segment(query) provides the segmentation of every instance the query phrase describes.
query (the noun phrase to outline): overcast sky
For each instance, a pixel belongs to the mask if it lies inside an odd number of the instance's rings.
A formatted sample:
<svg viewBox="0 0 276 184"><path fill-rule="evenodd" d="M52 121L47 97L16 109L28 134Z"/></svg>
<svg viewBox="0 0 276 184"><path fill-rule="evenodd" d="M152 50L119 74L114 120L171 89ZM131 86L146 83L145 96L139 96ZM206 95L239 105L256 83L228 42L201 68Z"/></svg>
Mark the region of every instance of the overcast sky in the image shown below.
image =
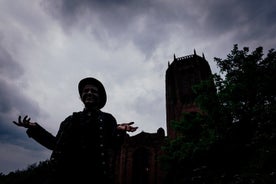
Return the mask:
<svg viewBox="0 0 276 184"><path fill-rule="evenodd" d="M155 133L159 127L166 129L165 92L165 73L168 66L168 61L172 62L174 53L177 57L193 54L195 48L198 55L204 54L210 65L213 73L218 73L213 57L225 58L236 43L240 48L247 46L251 51L259 46L263 46L265 51L275 47L276 39L276 0L270 0L137 0L0 0L0 132L0 172L6 174L12 171L24 169L29 165L48 159L51 152L26 136L25 129L14 125L12 121L17 119L19 115L28 115L50 132L55 135L61 122L73 112L82 110L83 106L78 96L77 85L82 78L92 76L103 82L107 92L107 104L102 110L113 114L119 123L133 121L140 128L130 136L134 136L142 131L151 133Z"/></svg>

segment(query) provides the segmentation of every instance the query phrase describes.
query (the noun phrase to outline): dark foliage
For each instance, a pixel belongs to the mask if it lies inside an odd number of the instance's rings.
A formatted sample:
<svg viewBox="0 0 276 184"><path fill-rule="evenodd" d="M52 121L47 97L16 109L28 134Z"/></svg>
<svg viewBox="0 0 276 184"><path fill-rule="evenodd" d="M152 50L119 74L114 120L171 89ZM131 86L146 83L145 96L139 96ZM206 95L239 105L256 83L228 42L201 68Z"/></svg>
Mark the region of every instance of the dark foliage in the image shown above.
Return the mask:
<svg viewBox="0 0 276 184"><path fill-rule="evenodd" d="M47 161L42 161L37 164L36 163L29 166L26 169L22 170L18 170L13 172L8 173L7 175L1 174L0 175L0 183L3 184L46 184L48 180L51 173L51 166L50 161L46 160Z"/></svg>

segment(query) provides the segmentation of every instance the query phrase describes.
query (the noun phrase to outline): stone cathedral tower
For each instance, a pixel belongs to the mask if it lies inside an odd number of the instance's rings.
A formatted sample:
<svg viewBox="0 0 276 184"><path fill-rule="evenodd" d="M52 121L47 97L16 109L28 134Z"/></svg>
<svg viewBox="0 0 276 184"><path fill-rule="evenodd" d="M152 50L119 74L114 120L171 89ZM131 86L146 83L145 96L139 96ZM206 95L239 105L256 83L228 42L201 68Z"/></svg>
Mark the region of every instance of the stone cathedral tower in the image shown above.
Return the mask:
<svg viewBox="0 0 276 184"><path fill-rule="evenodd" d="M172 63L169 63L166 72L165 87L166 85L166 111L167 133L168 137L175 139L176 133L171 126L171 121L177 120L176 121L180 120L183 112L199 112L199 108L195 105L194 101L196 97L192 89L192 86L200 82L200 81L208 79L211 75L211 70L209 65L204 56L199 57L194 50L194 54L182 57L176 58L174 54L174 59Z"/></svg>

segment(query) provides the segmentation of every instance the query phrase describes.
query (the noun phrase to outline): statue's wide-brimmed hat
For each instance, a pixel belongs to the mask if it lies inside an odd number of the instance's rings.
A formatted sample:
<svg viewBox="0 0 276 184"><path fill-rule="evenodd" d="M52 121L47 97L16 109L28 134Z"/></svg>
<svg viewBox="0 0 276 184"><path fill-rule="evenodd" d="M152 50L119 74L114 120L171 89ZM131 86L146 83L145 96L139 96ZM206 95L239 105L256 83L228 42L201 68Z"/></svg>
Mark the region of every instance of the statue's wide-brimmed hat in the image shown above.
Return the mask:
<svg viewBox="0 0 276 184"><path fill-rule="evenodd" d="M99 91L99 109L103 108L105 106L107 99L106 92L104 87L102 83L98 80L92 77L88 77L83 79L79 82L78 87L78 89L80 96L85 85L89 84L96 85L94 86L98 87Z"/></svg>

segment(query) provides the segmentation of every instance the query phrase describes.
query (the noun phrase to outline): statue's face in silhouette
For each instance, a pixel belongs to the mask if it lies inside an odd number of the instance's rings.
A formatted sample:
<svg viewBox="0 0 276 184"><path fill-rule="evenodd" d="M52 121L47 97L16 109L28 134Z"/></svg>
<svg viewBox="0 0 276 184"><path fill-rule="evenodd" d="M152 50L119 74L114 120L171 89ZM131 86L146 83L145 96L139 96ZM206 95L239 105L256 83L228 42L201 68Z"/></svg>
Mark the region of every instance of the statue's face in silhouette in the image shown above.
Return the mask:
<svg viewBox="0 0 276 184"><path fill-rule="evenodd" d="M85 105L85 107L90 108L98 108L99 100L99 91L98 87L95 87L97 86L90 84L86 84L88 85L85 85L82 91L81 95L81 99L82 101Z"/></svg>

